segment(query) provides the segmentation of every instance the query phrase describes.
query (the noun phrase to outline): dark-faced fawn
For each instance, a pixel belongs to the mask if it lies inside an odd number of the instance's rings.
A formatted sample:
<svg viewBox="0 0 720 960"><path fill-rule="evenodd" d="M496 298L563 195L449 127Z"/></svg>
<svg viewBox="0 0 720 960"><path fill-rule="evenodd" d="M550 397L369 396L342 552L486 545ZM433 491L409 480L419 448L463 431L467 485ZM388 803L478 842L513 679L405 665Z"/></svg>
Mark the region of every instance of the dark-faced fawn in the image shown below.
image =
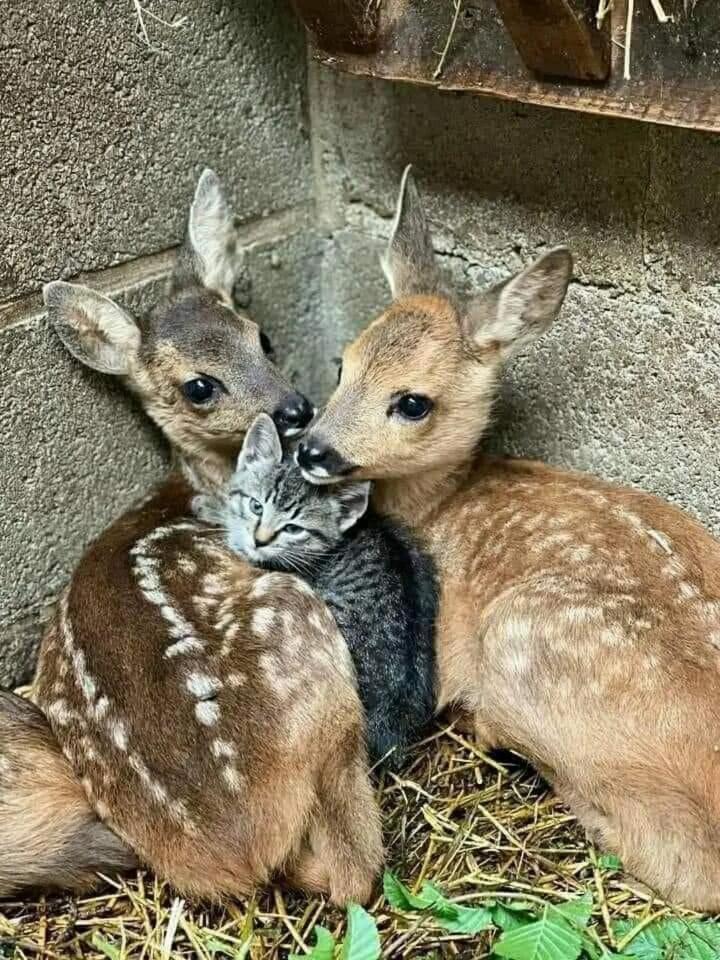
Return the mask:
<svg viewBox="0 0 720 960"><path fill-rule="evenodd" d="M379 816L367 772L363 717L350 656L333 618L304 582L291 575L255 570L227 551L210 530L188 516L193 487L206 491L225 478L248 427L260 411L271 412L285 436L301 430L313 414L309 402L290 387L265 354L266 343L256 324L231 306L240 260L233 218L216 177L207 170L199 180L186 237L166 298L146 323L138 323L110 299L81 286L53 282L44 291L50 319L71 353L94 369L122 377L170 440L181 459L187 478L173 477L150 500L118 521L86 551L43 642L34 689L35 708L8 694L0 696L0 895L30 886L84 888L95 882L95 871L125 869L137 860L150 866L184 892L212 896L242 893L280 873L301 887L325 891L337 902L368 899L382 860Z"/></svg>
<svg viewBox="0 0 720 960"><path fill-rule="evenodd" d="M385 266L395 301L345 352L340 384L298 451L307 478L324 483L348 476L376 480L375 505L408 523L430 545L443 585L438 641L441 705L456 704L473 714L478 737L486 747L505 746L526 755L550 781L598 844L619 854L628 870L669 899L712 912L720 909L720 546L697 522L653 496L533 462L477 456L475 451L488 423L499 372L507 356L545 331L558 314L572 271L571 257L564 249L553 250L500 286L466 301L443 292L419 196L406 171Z"/></svg>

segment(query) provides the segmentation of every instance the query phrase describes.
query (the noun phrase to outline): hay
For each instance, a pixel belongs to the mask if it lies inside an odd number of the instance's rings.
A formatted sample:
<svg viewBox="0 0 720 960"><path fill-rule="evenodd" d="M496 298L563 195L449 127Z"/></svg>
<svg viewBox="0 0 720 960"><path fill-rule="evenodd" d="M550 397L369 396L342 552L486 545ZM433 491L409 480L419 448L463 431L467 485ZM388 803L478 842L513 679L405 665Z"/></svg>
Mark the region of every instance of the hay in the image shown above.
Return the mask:
<svg viewBox="0 0 720 960"><path fill-rule="evenodd" d="M510 754L502 763L484 757L452 728L436 731L415 750L402 777L385 776L377 788L383 809L389 868L416 889L422 880L432 880L452 898L471 903L493 896L558 903L570 895L591 891L596 901L591 923L598 940L613 949L612 923L622 918L644 923L673 912L618 870L602 868L599 854L586 841L578 825L532 770ZM285 957L288 951L304 952L317 922L339 932L343 926L343 913L315 900L277 889L260 893L252 900L211 907L185 904L150 875L141 875L128 881L110 880L99 894L77 900L58 898L0 905L0 957L29 958L201 958L245 955L253 960ZM470 936L445 933L426 918L392 912L381 896L369 910L377 921L385 957L487 957L494 933Z"/></svg>

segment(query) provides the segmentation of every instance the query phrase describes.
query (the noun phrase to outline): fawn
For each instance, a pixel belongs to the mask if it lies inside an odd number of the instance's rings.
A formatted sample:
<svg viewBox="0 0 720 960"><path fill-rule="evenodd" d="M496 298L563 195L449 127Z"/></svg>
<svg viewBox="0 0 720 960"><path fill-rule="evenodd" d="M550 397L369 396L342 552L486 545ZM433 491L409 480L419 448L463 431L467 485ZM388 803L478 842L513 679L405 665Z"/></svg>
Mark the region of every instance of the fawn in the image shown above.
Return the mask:
<svg viewBox="0 0 720 960"><path fill-rule="evenodd" d="M298 886L328 892L334 901L367 900L382 860L379 816L367 771L363 716L348 650L329 611L304 582L292 575L253 569L225 548L218 536L188 514L193 492L212 489L226 478L247 429L258 413L269 411L284 436L299 432L312 416L311 404L289 386L266 355L267 343L254 323L232 307L232 289L241 265L233 219L217 178L208 170L200 178L167 300L141 325L109 299L83 287L55 282L44 289L49 317L71 354L95 369L122 377L178 451L187 478L172 477L146 502L122 517L87 550L44 638L34 688L37 709L8 694L0 697L0 895L31 885L82 889L94 883L94 871L125 869L138 859L191 895L242 894L280 872Z"/></svg>
<svg viewBox="0 0 720 960"><path fill-rule="evenodd" d="M340 381L327 406L298 447L298 461L308 479L324 484L342 478L375 479L375 506L406 523L425 540L441 579L441 608L437 631L440 706L455 704L472 714L477 737L487 748L506 746L525 755L548 778L596 842L620 855L627 869L667 898L703 910L720 911L720 546L697 522L653 496L533 462L477 455L476 448L488 424L499 373L506 358L546 330L559 312L571 276L572 261L565 249L552 250L510 280L476 297L463 301L444 293L419 195L406 169L384 266L395 300L345 351Z"/></svg>

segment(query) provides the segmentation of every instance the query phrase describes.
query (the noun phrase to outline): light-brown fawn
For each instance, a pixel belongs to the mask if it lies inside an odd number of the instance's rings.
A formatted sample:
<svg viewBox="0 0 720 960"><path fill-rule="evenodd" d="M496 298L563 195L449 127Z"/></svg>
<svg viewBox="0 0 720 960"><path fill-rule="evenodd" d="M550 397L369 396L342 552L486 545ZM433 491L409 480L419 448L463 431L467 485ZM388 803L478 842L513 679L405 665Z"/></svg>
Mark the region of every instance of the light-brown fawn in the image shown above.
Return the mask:
<svg viewBox="0 0 720 960"><path fill-rule="evenodd" d="M183 246L165 299L146 322L137 322L110 299L85 287L56 282L44 289L49 317L68 349L87 366L122 377L175 447L186 475L172 477L146 502L122 517L87 550L44 638L34 688L35 707L10 694L0 694L0 896L31 886L83 889L96 882L96 871L123 870L140 861L191 895L243 894L279 873L301 887L327 892L336 902L368 899L383 858L379 817L367 770L363 716L348 650L328 609L298 577L250 568L189 513L191 496L224 480L248 427L260 411L271 412L284 436L299 432L313 414L309 402L286 382L266 354L267 342L254 322L232 307L232 291L243 263L233 218L216 176L208 170L200 177Z"/></svg>
<svg viewBox="0 0 720 960"><path fill-rule="evenodd" d="M349 476L376 480L374 506L401 519L423 539L437 563L442 589L438 652L442 706L455 704L472 714L478 739L487 748L506 747L522 753L543 773L597 843L619 855L628 871L670 900L705 910L720 911L720 545L695 520L653 496L534 462L477 455L476 450L488 424L501 367L509 355L547 330L560 310L572 272L571 256L564 249L551 250L516 276L477 297L464 300L444 292L418 192L406 170L385 264L394 303L345 350L339 386L299 449L298 458L308 479L322 483Z"/></svg>

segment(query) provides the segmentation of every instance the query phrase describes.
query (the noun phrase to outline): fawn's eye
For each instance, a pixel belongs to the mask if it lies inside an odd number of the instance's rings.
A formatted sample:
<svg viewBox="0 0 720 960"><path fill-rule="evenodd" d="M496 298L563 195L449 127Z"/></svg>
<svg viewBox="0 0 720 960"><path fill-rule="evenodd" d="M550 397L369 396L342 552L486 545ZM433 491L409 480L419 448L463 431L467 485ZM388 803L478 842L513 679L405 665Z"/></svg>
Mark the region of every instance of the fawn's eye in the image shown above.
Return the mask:
<svg viewBox="0 0 720 960"><path fill-rule="evenodd" d="M206 376L202 376L187 381L181 385L181 390L185 397L192 403L196 405L205 405L215 398L222 388L220 383L213 378Z"/></svg>
<svg viewBox="0 0 720 960"><path fill-rule="evenodd" d="M270 339L265 333L261 331L259 335L261 347L266 356L272 357L274 354L274 349L272 343Z"/></svg>
<svg viewBox="0 0 720 960"><path fill-rule="evenodd" d="M249 508L252 513L257 516L261 516L263 512L263 504L255 498L250 497L248 501Z"/></svg>
<svg viewBox="0 0 720 960"><path fill-rule="evenodd" d="M282 528L288 533L291 534L298 534L303 532L303 528L297 524L289 523Z"/></svg>
<svg viewBox="0 0 720 960"><path fill-rule="evenodd" d="M390 407L389 413L398 412L404 419L416 421L423 419L429 414L433 406L432 400L424 395L411 393L407 393L399 396Z"/></svg>

